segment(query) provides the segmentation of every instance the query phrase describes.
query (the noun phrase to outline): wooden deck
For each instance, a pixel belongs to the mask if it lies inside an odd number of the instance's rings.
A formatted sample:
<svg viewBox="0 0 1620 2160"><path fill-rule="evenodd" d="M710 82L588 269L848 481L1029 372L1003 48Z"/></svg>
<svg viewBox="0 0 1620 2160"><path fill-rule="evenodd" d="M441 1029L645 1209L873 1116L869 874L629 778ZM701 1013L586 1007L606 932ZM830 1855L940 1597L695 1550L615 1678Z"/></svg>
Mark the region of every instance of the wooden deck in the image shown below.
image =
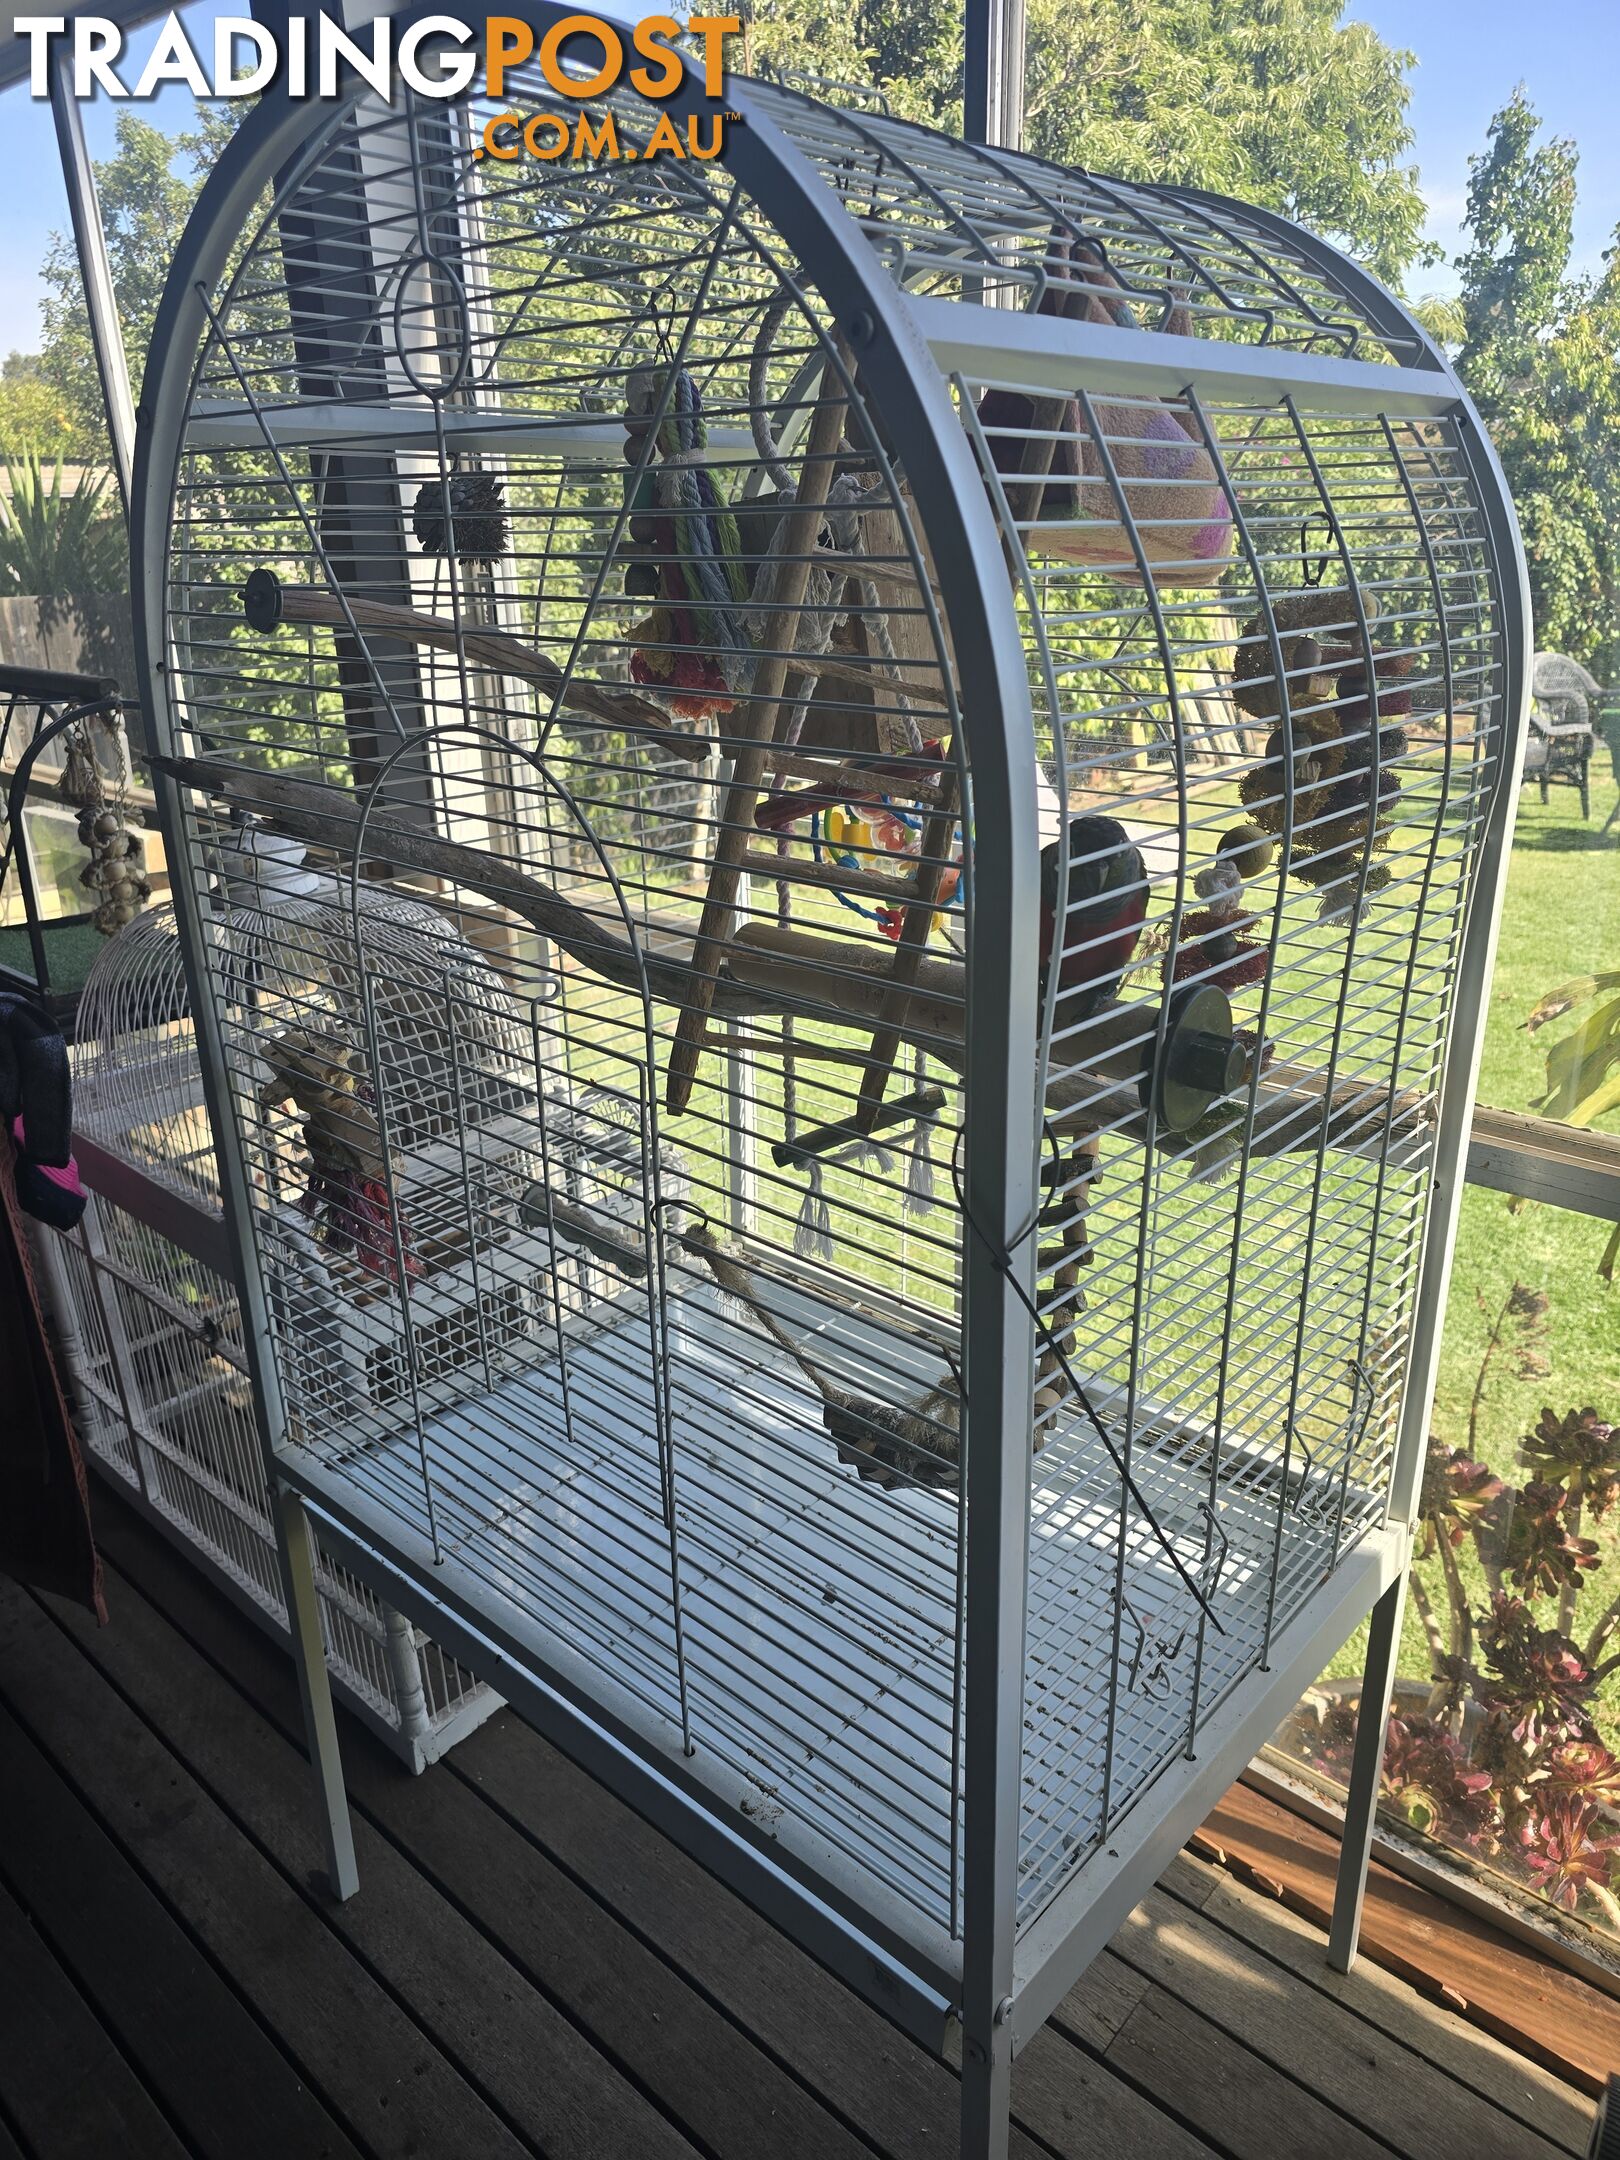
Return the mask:
<svg viewBox="0 0 1620 2160"><path fill-rule="evenodd" d="M311 1885L319 1863L290 1666L271 1644L101 1489L111 1627L0 1583L0 2160L635 2160L947 2160L955 2151L955 2081L507 1712L415 1781L354 1726L345 1730L362 1891L339 1909ZM1546 2160L1586 2150L1590 2100L1376 1967L1333 1977L1310 1924L1216 1869L1183 1857L1019 2060L1014 2086L1018 2160L1183 2160L1212 2152L1238 2160Z"/></svg>

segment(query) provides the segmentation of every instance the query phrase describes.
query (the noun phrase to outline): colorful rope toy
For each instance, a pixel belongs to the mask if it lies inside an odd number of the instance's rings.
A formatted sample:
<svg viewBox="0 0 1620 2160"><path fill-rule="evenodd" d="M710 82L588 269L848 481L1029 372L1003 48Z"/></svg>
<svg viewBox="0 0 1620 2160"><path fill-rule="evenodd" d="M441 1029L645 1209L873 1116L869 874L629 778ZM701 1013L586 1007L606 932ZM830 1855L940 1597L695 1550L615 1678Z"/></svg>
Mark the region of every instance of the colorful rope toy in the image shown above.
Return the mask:
<svg viewBox="0 0 1620 2160"><path fill-rule="evenodd" d="M652 613L634 629L631 679L649 689L672 692L672 713L699 722L732 711L741 682L748 644L738 612L747 602L749 585L736 522L708 466L696 457L708 441L698 387L687 370L638 369L631 377L626 422L626 460L638 463L650 431L657 463L649 463L634 486L629 523L631 541L654 552L633 557L626 573L626 592L657 599ZM652 417L663 405L663 416L654 430Z"/></svg>

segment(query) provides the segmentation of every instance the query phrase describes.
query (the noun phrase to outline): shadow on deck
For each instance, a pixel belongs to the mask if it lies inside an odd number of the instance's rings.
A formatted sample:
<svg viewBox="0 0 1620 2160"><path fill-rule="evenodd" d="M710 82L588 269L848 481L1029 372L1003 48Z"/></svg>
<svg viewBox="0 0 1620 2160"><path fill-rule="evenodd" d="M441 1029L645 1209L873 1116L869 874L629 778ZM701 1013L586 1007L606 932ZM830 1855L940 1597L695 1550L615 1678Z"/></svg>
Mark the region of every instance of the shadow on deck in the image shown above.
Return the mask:
<svg viewBox="0 0 1620 2160"><path fill-rule="evenodd" d="M418 1780L351 1723L344 1734L361 1878L360 1895L338 1909L314 1886L320 1859L288 1659L104 1490L96 1495L112 1626L0 1582L0 2160L608 2160L953 2160L955 2076L896 2032L507 1711ZM1213 2152L1237 2160L1545 2160L1586 2151L1589 2099L1385 1971L1330 1975L1310 1923L1212 1867L1181 1857L1019 2060L1013 2085L1017 2160L1181 2160Z"/></svg>

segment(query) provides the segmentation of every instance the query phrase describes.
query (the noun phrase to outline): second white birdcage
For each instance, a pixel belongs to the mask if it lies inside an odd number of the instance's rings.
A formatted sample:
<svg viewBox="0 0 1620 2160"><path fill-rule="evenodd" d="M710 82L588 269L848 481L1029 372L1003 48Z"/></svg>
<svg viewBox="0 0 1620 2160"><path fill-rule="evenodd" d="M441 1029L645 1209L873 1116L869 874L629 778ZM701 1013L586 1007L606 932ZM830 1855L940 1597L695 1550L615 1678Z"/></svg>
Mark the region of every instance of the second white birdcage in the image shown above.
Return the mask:
<svg viewBox="0 0 1620 2160"><path fill-rule="evenodd" d="M78 1146L96 1151L95 1184L81 1225L70 1233L40 1228L35 1242L68 1366L82 1438L92 1460L258 1618L284 1629L286 1615L236 1295L230 1282L213 1147L172 910L160 905L143 913L102 947L80 996L73 1068ZM342 1698L414 1769L423 1768L500 1706L498 1696L338 1561L323 1554L317 1580L328 1663Z"/></svg>

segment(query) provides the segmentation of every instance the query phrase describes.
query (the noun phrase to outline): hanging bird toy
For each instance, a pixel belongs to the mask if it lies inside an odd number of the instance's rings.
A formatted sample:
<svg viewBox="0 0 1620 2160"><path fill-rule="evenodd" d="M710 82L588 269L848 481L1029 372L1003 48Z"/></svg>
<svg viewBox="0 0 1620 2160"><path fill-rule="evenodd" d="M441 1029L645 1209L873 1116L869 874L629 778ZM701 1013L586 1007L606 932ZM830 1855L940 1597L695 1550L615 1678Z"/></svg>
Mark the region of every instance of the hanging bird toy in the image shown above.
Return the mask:
<svg viewBox="0 0 1620 2160"><path fill-rule="evenodd" d="M876 857L887 854L914 864L919 858L923 820L883 800L876 806L831 805L810 814L810 842L814 858L857 873L867 873ZM868 906L841 888L835 888L835 897L847 909L875 923L884 936L898 941L907 915L904 900ZM958 865L943 872L937 897L941 903L930 923L931 932L942 927L947 911L962 907L962 876L959 860L961 842L959 831L955 843ZM870 806L874 815L861 814Z"/></svg>
<svg viewBox="0 0 1620 2160"><path fill-rule="evenodd" d="M629 527L631 542L652 553L633 556L626 571L626 592L657 601L652 612L633 632L632 681L650 689L671 692L670 707L675 715L700 722L732 711L741 685L747 641L739 613L750 592L736 522L712 472L699 455L708 440L698 386L687 370L640 369L630 376L626 420L626 460L642 470L632 474ZM642 464L650 434L656 461Z"/></svg>
<svg viewBox="0 0 1620 2160"><path fill-rule="evenodd" d="M1173 963L1167 954L1161 972L1166 987L1192 979L1212 983L1230 995L1264 982L1270 965L1270 945L1251 936L1258 919L1243 901L1243 883L1263 875L1273 861L1274 843L1258 825L1242 824L1226 834L1220 842L1215 860L1196 873L1193 887L1204 905L1183 914Z"/></svg>
<svg viewBox="0 0 1620 2160"><path fill-rule="evenodd" d="M412 524L418 542L425 555L456 560L466 568L489 568L508 551L508 527L502 482L495 476L477 469L425 481L413 501Z"/></svg>
<svg viewBox="0 0 1620 2160"><path fill-rule="evenodd" d="M353 1255L365 1273L398 1284L401 1258L406 1277L419 1277L423 1271L403 1222L397 1225L387 1184L383 1146L371 1086L348 1044L305 1028L290 1028L272 1039L263 1053L270 1073L258 1092L265 1107L290 1101L303 1113L302 1138L310 1156L307 1186L297 1205L326 1247L337 1255Z"/></svg>
<svg viewBox="0 0 1620 2160"><path fill-rule="evenodd" d="M109 937L132 920L151 895L143 841L127 802L130 766L122 719L116 712L93 721L105 729L117 755L117 777L110 782L96 753L89 718L68 729L66 758L57 791L60 800L78 809L77 835L90 857L79 882L97 898L92 922L99 933Z"/></svg>
<svg viewBox="0 0 1620 2160"><path fill-rule="evenodd" d="M1343 921L1389 883L1390 871L1370 858L1387 847L1402 789L1398 765L1409 747L1403 721L1412 713L1412 692L1403 685L1414 664L1409 653L1375 653L1371 690L1359 626L1350 621L1350 600L1341 589L1315 589L1277 601L1272 614L1287 689L1286 702L1274 672L1271 640L1259 616L1244 625L1234 679L1234 701L1253 719L1272 722L1262 761L1244 775L1239 795L1263 833L1282 836L1290 825L1288 773L1292 772L1292 813L1287 874L1321 892L1320 916L1324 922Z"/></svg>

